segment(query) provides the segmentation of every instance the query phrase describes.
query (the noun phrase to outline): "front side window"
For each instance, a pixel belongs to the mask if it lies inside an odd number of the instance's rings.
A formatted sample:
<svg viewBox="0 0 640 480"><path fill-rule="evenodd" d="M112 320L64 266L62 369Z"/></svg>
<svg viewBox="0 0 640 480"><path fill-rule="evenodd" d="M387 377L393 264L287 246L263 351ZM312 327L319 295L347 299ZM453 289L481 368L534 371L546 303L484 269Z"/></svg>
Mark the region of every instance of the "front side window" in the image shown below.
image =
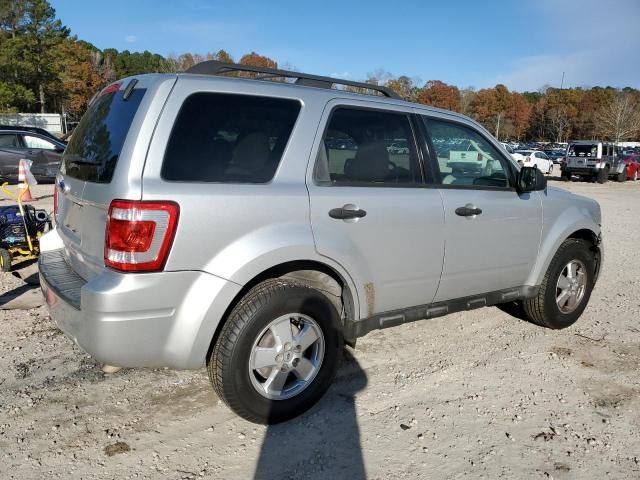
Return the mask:
<svg viewBox="0 0 640 480"><path fill-rule="evenodd" d="M319 148L316 164L315 175L316 182L321 185L378 185L399 186L421 182L421 175L409 118L406 114L345 107L339 107L333 111Z"/></svg>
<svg viewBox="0 0 640 480"><path fill-rule="evenodd" d="M26 148L31 149L55 150L56 146L53 143L35 136L28 135L24 135L23 138Z"/></svg>
<svg viewBox="0 0 640 480"><path fill-rule="evenodd" d="M501 158L499 152L480 134L468 127L452 122L427 117L423 117L430 134L437 158L436 166L440 171L441 185L462 186L509 187L508 175L505 160Z"/></svg>
<svg viewBox="0 0 640 480"><path fill-rule="evenodd" d="M279 164L299 113L301 106L299 100L231 94L201 92L193 94L186 99L177 117L167 146L161 171L162 179L170 181L232 183L266 183L272 179Z"/></svg>

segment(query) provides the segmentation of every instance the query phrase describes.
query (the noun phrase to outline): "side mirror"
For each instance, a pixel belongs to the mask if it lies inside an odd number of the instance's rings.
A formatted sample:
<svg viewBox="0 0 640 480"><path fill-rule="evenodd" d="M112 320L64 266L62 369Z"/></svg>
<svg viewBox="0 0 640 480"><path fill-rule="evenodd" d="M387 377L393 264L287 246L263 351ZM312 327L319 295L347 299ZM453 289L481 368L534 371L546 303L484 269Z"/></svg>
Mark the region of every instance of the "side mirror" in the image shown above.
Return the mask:
<svg viewBox="0 0 640 480"><path fill-rule="evenodd" d="M53 150L57 153L62 153L66 150L65 149L64 147L56 146L57 147Z"/></svg>
<svg viewBox="0 0 640 480"><path fill-rule="evenodd" d="M519 172L517 178L517 188L518 192L522 193L534 191L541 191L546 189L547 185L547 180L543 173L538 168L530 167L522 167Z"/></svg>

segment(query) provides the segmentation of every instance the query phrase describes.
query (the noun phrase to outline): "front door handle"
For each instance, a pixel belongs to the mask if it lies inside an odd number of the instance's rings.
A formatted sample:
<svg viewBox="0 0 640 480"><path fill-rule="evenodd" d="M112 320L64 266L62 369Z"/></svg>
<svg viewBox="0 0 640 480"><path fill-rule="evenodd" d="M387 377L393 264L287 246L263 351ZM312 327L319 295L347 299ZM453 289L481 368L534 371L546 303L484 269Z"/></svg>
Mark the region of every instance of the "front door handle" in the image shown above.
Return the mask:
<svg viewBox="0 0 640 480"><path fill-rule="evenodd" d="M340 208L334 208L329 211L329 215L331 218L344 220L353 219L358 219L366 216L367 212L364 210L357 208L351 205L346 205Z"/></svg>
<svg viewBox="0 0 640 480"><path fill-rule="evenodd" d="M456 214L460 216L469 217L479 215L482 213L482 209L473 206L473 205L468 204L462 207L458 207L455 211Z"/></svg>

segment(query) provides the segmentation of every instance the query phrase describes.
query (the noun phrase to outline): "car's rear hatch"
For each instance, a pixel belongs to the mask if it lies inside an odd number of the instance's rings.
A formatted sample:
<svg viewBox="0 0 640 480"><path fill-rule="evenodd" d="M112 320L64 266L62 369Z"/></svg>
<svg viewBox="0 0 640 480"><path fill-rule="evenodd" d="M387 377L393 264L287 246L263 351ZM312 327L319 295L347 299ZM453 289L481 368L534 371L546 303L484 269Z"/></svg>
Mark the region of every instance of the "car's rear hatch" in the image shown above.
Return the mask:
<svg viewBox="0 0 640 480"><path fill-rule="evenodd" d="M130 79L126 79L108 86L95 97L73 133L64 154L60 173L56 181L57 209L56 221L59 233L63 240L65 257L76 272L86 280L104 269L104 246L106 217L110 202L115 198L141 200L142 192L141 178L148 146L158 117L176 79L176 75L143 75Z"/></svg>
<svg viewBox="0 0 640 480"><path fill-rule="evenodd" d="M569 167L584 168L597 166L601 161L598 157L598 144L571 144L568 149L566 159L566 165Z"/></svg>

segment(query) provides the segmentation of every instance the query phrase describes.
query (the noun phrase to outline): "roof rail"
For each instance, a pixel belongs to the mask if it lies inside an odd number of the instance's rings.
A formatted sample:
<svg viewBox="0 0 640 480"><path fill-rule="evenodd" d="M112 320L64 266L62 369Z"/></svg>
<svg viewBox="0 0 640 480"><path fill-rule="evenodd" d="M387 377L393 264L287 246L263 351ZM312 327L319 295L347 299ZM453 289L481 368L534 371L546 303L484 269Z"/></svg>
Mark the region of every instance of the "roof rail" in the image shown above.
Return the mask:
<svg viewBox="0 0 640 480"><path fill-rule="evenodd" d="M300 85L331 89L334 84L360 88L378 92L387 97L397 99L401 97L394 91L387 87L366 83L302 73L298 72L261 67L226 63L214 60L210 60L196 64L184 72L194 74L219 75L232 72L250 72L262 74L256 79L277 78L295 78L295 84Z"/></svg>

